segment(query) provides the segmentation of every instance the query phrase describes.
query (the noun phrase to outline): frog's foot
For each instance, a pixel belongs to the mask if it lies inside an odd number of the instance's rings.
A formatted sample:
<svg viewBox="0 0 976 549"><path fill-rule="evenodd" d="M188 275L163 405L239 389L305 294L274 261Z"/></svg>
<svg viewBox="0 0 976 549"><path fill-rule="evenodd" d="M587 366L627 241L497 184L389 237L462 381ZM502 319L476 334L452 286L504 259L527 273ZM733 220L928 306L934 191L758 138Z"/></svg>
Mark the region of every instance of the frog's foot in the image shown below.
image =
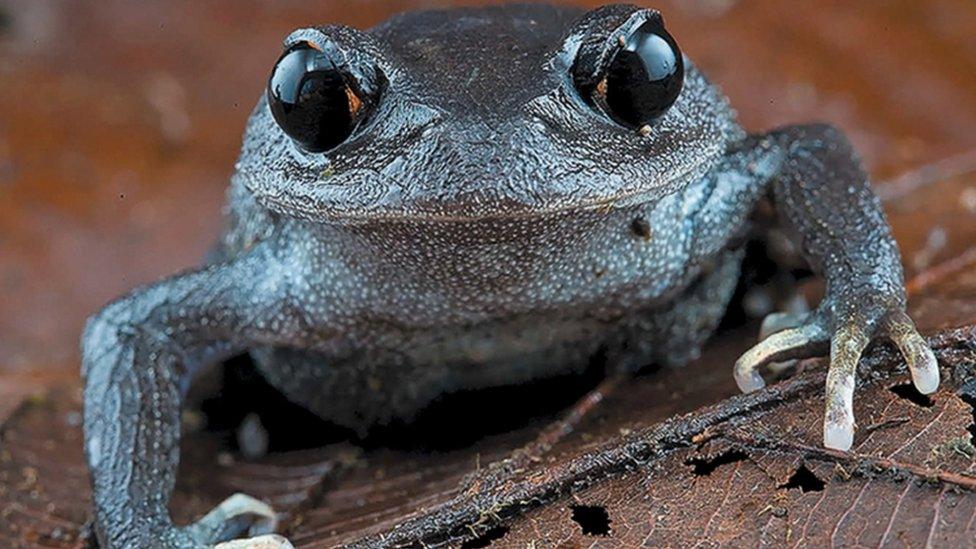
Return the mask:
<svg viewBox="0 0 976 549"><path fill-rule="evenodd" d="M254 540L273 537L264 535L272 533L277 525L277 517L270 506L254 498L241 493L237 493L229 497L195 523L187 527L187 531L192 533L193 537L208 546L243 536L262 536ZM285 539L286 545L269 545L263 540L264 545L232 545L228 547L253 547L257 548L274 547L291 547ZM252 540L237 540L245 543Z"/></svg>
<svg viewBox="0 0 976 549"><path fill-rule="evenodd" d="M858 359L874 337L887 337L895 343L906 360L916 388L923 394L933 393L939 385L939 372L934 354L900 306L891 309L873 307L869 300L862 313L845 315L845 320L834 321L823 311L830 311L831 307L822 307L812 314L788 317L778 316L763 322L765 339L742 355L735 364L735 380L741 391L748 392L762 388L766 384L757 370L771 363L820 355L830 346L830 363L826 383L826 411L824 421L824 446L847 451L852 446L854 432L853 397ZM880 310L881 314L870 314Z"/></svg>

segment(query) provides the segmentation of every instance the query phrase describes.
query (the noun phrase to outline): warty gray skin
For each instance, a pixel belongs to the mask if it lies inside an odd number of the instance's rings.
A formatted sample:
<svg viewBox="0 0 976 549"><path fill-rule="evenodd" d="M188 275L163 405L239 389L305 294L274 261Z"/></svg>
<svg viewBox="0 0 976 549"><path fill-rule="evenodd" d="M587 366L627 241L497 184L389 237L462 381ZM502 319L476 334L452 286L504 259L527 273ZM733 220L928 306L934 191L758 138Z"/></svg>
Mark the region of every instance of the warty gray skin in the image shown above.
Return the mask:
<svg viewBox="0 0 976 549"><path fill-rule="evenodd" d="M270 508L238 495L192 526L175 527L166 511L179 457L179 424L181 399L199 366L242 351L251 352L263 374L289 398L328 419L358 430L414 414L442 392L507 384L580 369L599 351L618 367L635 368L651 362L681 364L694 357L722 317L737 281L751 214L760 200L770 200L803 255L827 281L827 294L819 308L807 315L771 318L772 334L737 362L736 379L745 391L763 385L755 369L772 361L821 353L832 345L824 441L833 447L848 448L853 434L852 397L856 360L871 338L889 336L902 348L921 391L930 393L939 384L935 360L904 312L905 298L899 255L878 202L847 140L830 126L793 126L761 136L746 136L722 94L686 59L685 85L676 103L645 135L620 126L581 97L573 83L572 71L597 71L618 37L653 14L631 6L609 6L584 15L575 9L532 5L413 13L398 16L366 33L337 25L296 30L284 45L305 41L340 52L366 85L383 88L374 113L345 143L326 153L305 153L278 128L263 96L251 115L229 193L229 221L216 262L134 291L91 318L83 335L86 452L92 473L98 537L105 547L196 547L273 528Z"/></svg>

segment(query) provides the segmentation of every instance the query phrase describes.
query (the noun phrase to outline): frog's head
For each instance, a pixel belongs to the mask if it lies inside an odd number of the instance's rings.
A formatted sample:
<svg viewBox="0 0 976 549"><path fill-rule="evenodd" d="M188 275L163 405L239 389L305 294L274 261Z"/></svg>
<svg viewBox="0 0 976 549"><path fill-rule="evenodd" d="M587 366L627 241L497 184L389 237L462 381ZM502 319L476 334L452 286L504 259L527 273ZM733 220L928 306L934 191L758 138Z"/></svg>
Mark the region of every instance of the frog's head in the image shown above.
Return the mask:
<svg viewBox="0 0 976 549"><path fill-rule="evenodd" d="M583 15L573 9L539 5L406 13L364 33L341 25L300 29L285 39L285 51L273 69L266 94L258 104L249 123L237 177L267 207L285 214L316 220L352 222L379 219L474 219L535 216L572 209L605 208L652 200L674 191L704 172L740 132L723 96L683 57L657 11L622 5L604 7Z"/></svg>

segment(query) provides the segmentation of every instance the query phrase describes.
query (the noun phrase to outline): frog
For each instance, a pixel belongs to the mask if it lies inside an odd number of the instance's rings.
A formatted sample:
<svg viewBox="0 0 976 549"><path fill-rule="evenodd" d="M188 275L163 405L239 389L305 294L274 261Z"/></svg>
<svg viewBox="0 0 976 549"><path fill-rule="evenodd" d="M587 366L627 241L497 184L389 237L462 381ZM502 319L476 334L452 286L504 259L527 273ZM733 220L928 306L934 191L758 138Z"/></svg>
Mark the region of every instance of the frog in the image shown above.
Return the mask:
<svg viewBox="0 0 976 549"><path fill-rule="evenodd" d="M274 531L274 510L255 498L237 493L196 522L176 526L168 510L180 453L181 411L193 378L206 366L246 352L269 383L293 402L329 421L359 431L411 418L441 395L579 373L597 355L624 371L655 363L678 367L695 358L730 306L746 260L743 242L752 234L773 229L755 221L758 209L772 208L775 228L790 237L795 255L824 280L824 295L814 310L772 313L765 319L760 341L735 361L732 374L741 391L760 390L769 364L827 354L823 444L848 451L855 435L853 400L858 360L871 341L886 340L898 347L919 392L930 394L940 385L937 359L908 314L900 252L861 161L844 133L827 124L792 125L762 133L746 132L726 97L679 48L658 10L617 3L590 10L541 3L404 12L366 31L338 24L305 27L289 34L249 120L227 194L226 227L211 257L201 266L132 291L89 318L82 336L85 454L92 478L95 530L102 547L202 547Z"/></svg>

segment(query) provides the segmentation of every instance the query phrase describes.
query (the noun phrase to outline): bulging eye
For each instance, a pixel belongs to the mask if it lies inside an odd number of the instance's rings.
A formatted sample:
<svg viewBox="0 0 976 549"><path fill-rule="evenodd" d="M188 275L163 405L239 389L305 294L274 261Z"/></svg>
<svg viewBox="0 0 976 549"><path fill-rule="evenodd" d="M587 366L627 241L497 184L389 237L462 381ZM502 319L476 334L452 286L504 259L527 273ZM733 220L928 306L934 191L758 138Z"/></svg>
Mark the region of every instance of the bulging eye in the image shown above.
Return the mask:
<svg viewBox="0 0 976 549"><path fill-rule="evenodd" d="M352 133L365 114L364 101L356 90L354 79L342 71L329 55L308 43L302 43L287 50L278 60L269 79L267 93L269 105L274 119L284 132L306 150L313 152L322 152L333 148L345 141Z"/></svg>
<svg viewBox="0 0 976 549"><path fill-rule="evenodd" d="M651 18L626 36L618 37L619 47L608 63L604 79L598 84L594 93L595 99L618 123L634 128L642 128L661 116L674 104L683 86L684 71L682 55L673 37L665 30L660 18Z"/></svg>

